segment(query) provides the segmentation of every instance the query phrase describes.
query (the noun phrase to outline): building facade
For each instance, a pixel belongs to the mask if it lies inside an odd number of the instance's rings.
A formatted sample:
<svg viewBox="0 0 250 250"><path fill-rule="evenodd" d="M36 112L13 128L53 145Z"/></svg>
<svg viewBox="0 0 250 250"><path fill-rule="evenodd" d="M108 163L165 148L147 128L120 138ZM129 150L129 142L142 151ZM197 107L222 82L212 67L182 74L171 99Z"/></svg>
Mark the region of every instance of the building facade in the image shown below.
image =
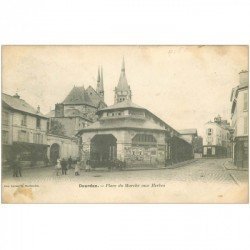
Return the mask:
<svg viewBox="0 0 250 250"><path fill-rule="evenodd" d="M79 156L79 149L78 140L75 138L64 136L56 135L52 134L48 134L47 137L48 150L47 151L47 156L49 160L52 165L56 164L57 158L61 159L63 158L67 159L70 157L74 160L76 160Z"/></svg>
<svg viewBox="0 0 250 250"><path fill-rule="evenodd" d="M26 102L19 97L21 96L17 95L11 96L6 94L2 94L2 142L3 148L2 152L3 160L2 159L3 165L9 165L10 161L15 158L17 154L20 155L21 163L25 166L36 166L43 165L47 155L47 134L48 118L41 114L39 106L36 110Z"/></svg>
<svg viewBox="0 0 250 250"><path fill-rule="evenodd" d="M210 121L205 124L205 138L203 141L203 157L229 157L231 156L231 152L230 131L230 125L226 120L222 120L220 116L218 114L218 116L214 118L214 122Z"/></svg>
<svg viewBox="0 0 250 250"><path fill-rule="evenodd" d="M178 132L148 110L133 103L131 91L126 78L125 71L125 64L123 60L120 78L117 86L115 89L115 96L114 100L115 104L97 111L98 118L96 122L78 132L78 134L81 138L81 157L85 160L89 158L93 167L108 166L110 162L117 159L126 163L127 167L142 166L150 165L156 167L163 166L181 161L187 160L193 158L193 149L191 144L179 137L180 135Z"/></svg>
<svg viewBox="0 0 250 250"><path fill-rule="evenodd" d="M98 68L97 85L96 90L90 85L86 90L83 85L80 87L74 86L70 92L63 101L63 102L55 104L55 109L46 115L50 118L50 133L56 134L63 136L71 137L75 135L79 130L89 125L97 120L96 111L107 106L104 101L103 73ZM60 126L59 133L57 130Z"/></svg>
<svg viewBox="0 0 250 250"><path fill-rule="evenodd" d="M234 129L232 141L233 141L232 149L233 153L232 154L234 163L237 167L241 167L248 168L248 94L249 76L248 71L241 71L239 74L239 85L232 89L231 96L231 112L232 128Z"/></svg>

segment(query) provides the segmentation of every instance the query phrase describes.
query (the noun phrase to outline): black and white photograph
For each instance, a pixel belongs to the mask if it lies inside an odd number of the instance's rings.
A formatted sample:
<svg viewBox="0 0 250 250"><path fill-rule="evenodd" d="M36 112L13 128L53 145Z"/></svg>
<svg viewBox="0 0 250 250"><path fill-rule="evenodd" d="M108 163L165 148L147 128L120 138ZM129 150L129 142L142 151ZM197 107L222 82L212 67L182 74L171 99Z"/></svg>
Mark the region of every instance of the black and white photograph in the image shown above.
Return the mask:
<svg viewBox="0 0 250 250"><path fill-rule="evenodd" d="M248 62L248 46L198 46L2 46L2 203L248 203L248 85L249 81Z"/></svg>

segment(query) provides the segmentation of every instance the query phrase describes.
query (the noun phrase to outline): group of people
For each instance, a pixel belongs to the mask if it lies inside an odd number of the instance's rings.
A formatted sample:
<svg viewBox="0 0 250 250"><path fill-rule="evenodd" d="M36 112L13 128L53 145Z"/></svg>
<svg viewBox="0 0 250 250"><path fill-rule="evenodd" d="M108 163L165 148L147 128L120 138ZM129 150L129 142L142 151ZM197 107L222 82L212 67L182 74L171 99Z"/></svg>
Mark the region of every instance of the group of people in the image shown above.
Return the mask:
<svg viewBox="0 0 250 250"><path fill-rule="evenodd" d="M61 170L62 174L63 175L67 175L67 170L73 167L72 166L74 163L74 170L75 176L76 176L80 175L80 171L82 162L78 159L74 162L70 156L68 160L67 160L64 158L60 159L60 158L57 159L55 167L57 177L59 174ZM91 161L87 160L85 169L86 171L90 171L91 169L90 162Z"/></svg>

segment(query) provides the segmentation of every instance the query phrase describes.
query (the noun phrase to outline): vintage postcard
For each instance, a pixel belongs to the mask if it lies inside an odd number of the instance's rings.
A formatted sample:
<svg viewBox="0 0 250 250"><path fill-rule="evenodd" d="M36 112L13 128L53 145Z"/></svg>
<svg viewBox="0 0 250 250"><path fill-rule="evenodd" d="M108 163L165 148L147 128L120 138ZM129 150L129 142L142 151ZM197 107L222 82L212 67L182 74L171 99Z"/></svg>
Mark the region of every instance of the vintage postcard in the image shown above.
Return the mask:
<svg viewBox="0 0 250 250"><path fill-rule="evenodd" d="M248 203L248 116L249 112L248 93L249 80L248 63L248 46L206 46L2 46L2 116L1 120L2 174L1 190L2 194L2 203Z"/></svg>

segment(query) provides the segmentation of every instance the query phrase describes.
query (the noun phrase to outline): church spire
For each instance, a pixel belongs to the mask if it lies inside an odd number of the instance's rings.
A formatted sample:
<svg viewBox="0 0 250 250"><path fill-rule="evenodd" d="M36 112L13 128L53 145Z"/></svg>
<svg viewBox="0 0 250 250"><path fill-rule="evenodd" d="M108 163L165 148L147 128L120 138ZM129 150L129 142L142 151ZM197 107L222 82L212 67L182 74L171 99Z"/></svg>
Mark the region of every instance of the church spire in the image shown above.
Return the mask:
<svg viewBox="0 0 250 250"><path fill-rule="evenodd" d="M131 100L132 93L131 92L130 86L128 84L125 72L125 61L123 56L121 71L119 80L116 88L115 89L115 103L121 102L127 100Z"/></svg>
<svg viewBox="0 0 250 250"><path fill-rule="evenodd" d="M124 56L123 58L121 71L124 72L125 72L125 65Z"/></svg>
<svg viewBox="0 0 250 250"><path fill-rule="evenodd" d="M100 70L100 67L98 67L98 71L97 82L97 86L96 91L101 98L103 102L104 100L104 94L103 79L103 70L102 66Z"/></svg>
<svg viewBox="0 0 250 250"><path fill-rule="evenodd" d="M101 73L100 78L100 82L102 86L103 89L103 67L101 65Z"/></svg>
<svg viewBox="0 0 250 250"><path fill-rule="evenodd" d="M98 72L97 79L97 83L100 83L100 67L98 67ZM97 87L98 87L98 86L97 85Z"/></svg>

